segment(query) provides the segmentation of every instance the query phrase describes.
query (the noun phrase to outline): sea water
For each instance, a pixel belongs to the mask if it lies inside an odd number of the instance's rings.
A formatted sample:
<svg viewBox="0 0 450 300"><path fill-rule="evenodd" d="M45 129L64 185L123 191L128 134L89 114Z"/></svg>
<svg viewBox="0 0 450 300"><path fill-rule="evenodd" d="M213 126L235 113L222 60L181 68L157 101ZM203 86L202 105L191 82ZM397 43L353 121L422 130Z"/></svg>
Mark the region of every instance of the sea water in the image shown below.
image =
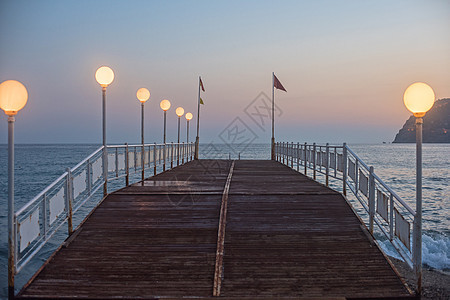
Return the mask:
<svg viewBox="0 0 450 300"><path fill-rule="evenodd" d="M423 259L424 265L450 274L450 144L423 144ZM98 145L75 144L54 145L36 145L26 144L15 146L15 207L16 211L62 174L69 167L73 167L100 146ZM415 144L356 144L349 146L366 164L375 168L375 173L415 210ZM0 288L0 298L5 298L7 293L7 150L7 145L0 145ZM200 158L237 159L270 159L270 144L235 145L213 144L200 145ZM32 266L21 271L17 277L17 288L24 284L55 249L60 241L56 241L33 258ZM390 255L397 256L387 245L382 244L383 249ZM110 187L113 189L119 185Z"/></svg>

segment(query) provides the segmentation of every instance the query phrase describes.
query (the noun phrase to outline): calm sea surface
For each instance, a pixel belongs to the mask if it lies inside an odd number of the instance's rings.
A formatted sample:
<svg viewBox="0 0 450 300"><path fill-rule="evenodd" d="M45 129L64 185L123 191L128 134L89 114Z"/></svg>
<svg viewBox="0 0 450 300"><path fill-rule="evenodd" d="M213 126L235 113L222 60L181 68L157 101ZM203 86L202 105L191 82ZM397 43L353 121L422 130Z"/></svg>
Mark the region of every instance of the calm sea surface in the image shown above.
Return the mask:
<svg viewBox="0 0 450 300"><path fill-rule="evenodd" d="M426 266L441 270L450 273L450 145L438 144L424 144L423 149L423 224L424 231L423 240L423 261ZM15 150L16 157L15 164L15 201L17 210L63 173L67 167L72 167L98 148L98 145L30 145L16 145ZM415 210L415 144L392 144L370 145L355 144L350 146L353 151L370 166L374 166L376 174L383 180ZM7 283L7 145L0 145L0 288L0 298L6 297ZM253 144L246 147L229 146L218 144L201 145L200 158L210 158L237 159L240 155L240 159L270 159L270 144ZM25 283L28 279L53 251L60 241L55 241L40 253L31 264L22 271L17 278L17 288Z"/></svg>

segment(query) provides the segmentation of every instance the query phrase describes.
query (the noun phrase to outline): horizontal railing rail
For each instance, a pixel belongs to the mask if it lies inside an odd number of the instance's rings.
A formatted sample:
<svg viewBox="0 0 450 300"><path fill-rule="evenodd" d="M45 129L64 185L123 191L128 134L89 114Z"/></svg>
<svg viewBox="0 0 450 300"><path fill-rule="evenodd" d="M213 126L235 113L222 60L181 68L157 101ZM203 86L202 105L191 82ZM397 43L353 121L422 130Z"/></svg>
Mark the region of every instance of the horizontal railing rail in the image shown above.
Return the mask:
<svg viewBox="0 0 450 300"><path fill-rule="evenodd" d="M413 269L413 253L419 245L411 245L411 228L416 215L415 211L400 197L374 172L374 168L368 165L362 160L346 144L340 145L326 145L277 142L275 146L275 152L276 160L311 177L316 180L319 173L325 177L325 183L328 187L330 178L342 181L342 193L347 197L347 190L351 191L353 195L362 207L362 211L354 210L364 222L375 239L374 228L378 228L382 236L389 240L392 245L409 266Z"/></svg>
<svg viewBox="0 0 450 300"><path fill-rule="evenodd" d="M62 225L67 224L67 237L73 233L74 218L82 219L83 217L76 214L103 186L107 192L107 183L115 181L117 186L117 179L125 178L124 187L144 179L146 171L151 170L153 175L157 174L158 170L162 171L184 163L193 159L195 151L194 143L175 143L155 144L115 145L102 146L88 156L74 167L70 168L17 211L14 215L14 229L17 237L14 243L14 264L16 274L20 272L30 261L46 244L55 234L60 233ZM98 201L88 208L92 209L96 207ZM99 201L103 198L99 196ZM86 215L91 211L87 211Z"/></svg>

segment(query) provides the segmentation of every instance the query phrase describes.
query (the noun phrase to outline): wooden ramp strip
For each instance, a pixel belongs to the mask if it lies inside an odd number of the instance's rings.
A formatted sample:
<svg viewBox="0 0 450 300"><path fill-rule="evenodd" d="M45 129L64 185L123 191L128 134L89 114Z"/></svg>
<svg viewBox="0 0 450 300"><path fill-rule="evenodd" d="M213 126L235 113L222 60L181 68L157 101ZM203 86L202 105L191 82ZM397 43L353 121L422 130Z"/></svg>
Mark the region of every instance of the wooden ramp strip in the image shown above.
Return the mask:
<svg viewBox="0 0 450 300"><path fill-rule="evenodd" d="M217 245L216 257L215 266L214 283L213 290L213 296L220 296L220 292L222 279L223 269L223 261L224 247L225 235L226 221L227 209L228 195L232 177L235 161L233 161L229 171L222 198L220 216L218 232Z"/></svg>

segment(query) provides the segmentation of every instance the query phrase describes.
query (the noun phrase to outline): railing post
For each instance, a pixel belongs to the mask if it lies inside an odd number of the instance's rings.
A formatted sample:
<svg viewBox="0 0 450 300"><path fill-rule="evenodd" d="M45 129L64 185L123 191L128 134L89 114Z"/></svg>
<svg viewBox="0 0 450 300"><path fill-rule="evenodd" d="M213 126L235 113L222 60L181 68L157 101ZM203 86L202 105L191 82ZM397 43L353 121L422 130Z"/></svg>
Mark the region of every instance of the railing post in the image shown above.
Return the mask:
<svg viewBox="0 0 450 300"><path fill-rule="evenodd" d="M355 194L357 195L359 192L359 162L357 158L355 158L355 183L354 181L355 185Z"/></svg>
<svg viewBox="0 0 450 300"><path fill-rule="evenodd" d="M279 142L276 142L275 145L275 160L278 161L279 161Z"/></svg>
<svg viewBox="0 0 450 300"><path fill-rule="evenodd" d="M373 166L370 166L369 177L369 229L371 234L373 235L374 222L375 210L375 185L374 170Z"/></svg>
<svg viewBox="0 0 450 300"><path fill-rule="evenodd" d="M328 188L329 184L329 143L326 143L326 161L325 159L326 164L325 169L326 167L326 185Z"/></svg>
<svg viewBox="0 0 450 300"><path fill-rule="evenodd" d="M164 143L163 148L163 171L167 170L166 169L166 143Z"/></svg>
<svg viewBox="0 0 450 300"><path fill-rule="evenodd" d="M394 201L392 193L390 193L389 213L389 226L390 232L389 230L390 236L390 240L392 241L394 238Z"/></svg>
<svg viewBox="0 0 450 300"><path fill-rule="evenodd" d="M157 173L157 148L156 141L154 144L154 153L153 151L154 157L153 161L154 165L154 175L158 174Z"/></svg>
<svg viewBox="0 0 450 300"><path fill-rule="evenodd" d="M184 162L186 151L185 142L182 142L182 164L184 164Z"/></svg>
<svg viewBox="0 0 450 300"><path fill-rule="evenodd" d="M289 142L286 142L286 164L289 168L290 164L290 146Z"/></svg>
<svg viewBox="0 0 450 300"><path fill-rule="evenodd" d="M90 160L88 158L87 163L87 181L88 193L89 197L91 195L92 187L92 176L91 171L92 173L92 168Z"/></svg>
<svg viewBox="0 0 450 300"><path fill-rule="evenodd" d="M137 161L137 148L136 146L132 147L134 148L134 170L136 173L137 169L137 164L138 166Z"/></svg>
<svg viewBox="0 0 450 300"><path fill-rule="evenodd" d="M287 165L288 165L288 142L284 142L284 164Z"/></svg>
<svg viewBox="0 0 450 300"><path fill-rule="evenodd" d="M287 143L286 141L286 164L289 168L290 165L291 157L291 146L288 141Z"/></svg>
<svg viewBox="0 0 450 300"><path fill-rule="evenodd" d="M297 172L299 172L300 160L300 144L298 141L297 146Z"/></svg>
<svg viewBox="0 0 450 300"><path fill-rule="evenodd" d="M116 148L115 151L115 161L116 177L120 176L119 175L119 169L118 154L118 148Z"/></svg>
<svg viewBox="0 0 450 300"><path fill-rule="evenodd" d="M284 149L284 155L285 159L284 161L286 166L289 166L288 157L288 149L289 145L288 142L285 142L284 145L285 146Z"/></svg>
<svg viewBox="0 0 450 300"><path fill-rule="evenodd" d="M316 160L317 156L316 149L316 143L313 143L313 179L316 180Z"/></svg>
<svg viewBox="0 0 450 300"><path fill-rule="evenodd" d="M151 162L151 153L150 146L147 146L148 150L146 153L148 153L147 160L147 167L150 168Z"/></svg>
<svg viewBox="0 0 450 300"><path fill-rule="evenodd" d="M334 167L333 165L334 171L334 177L337 178L337 162L338 164L337 159L337 147L334 147Z"/></svg>
<svg viewBox="0 0 450 300"><path fill-rule="evenodd" d="M281 143L279 142L277 142L277 146L278 150L277 149L278 153L278 162L281 162Z"/></svg>
<svg viewBox="0 0 450 300"><path fill-rule="evenodd" d="M173 149L174 151L174 145L172 141L170 145L171 151L170 150L171 156L171 168L173 168L174 156ZM179 164L179 145L177 145L177 150L178 148L177 155L177 167Z"/></svg>
<svg viewBox="0 0 450 300"><path fill-rule="evenodd" d="M282 163L283 163L283 142L279 142L279 162Z"/></svg>
<svg viewBox="0 0 450 300"><path fill-rule="evenodd" d="M307 142L305 142L304 147L304 173L306 177L307 173L307 166L308 164L307 157L308 149L307 151L308 145L307 147Z"/></svg>
<svg viewBox="0 0 450 300"><path fill-rule="evenodd" d="M126 184L127 187L129 184L129 152L128 143L125 143L125 162L126 174L125 178Z"/></svg>
<svg viewBox="0 0 450 300"><path fill-rule="evenodd" d="M44 193L43 198L43 215L42 213L43 219L43 224L44 238L47 239L48 222L47 221L47 209L48 211L47 202L47 197L46 193Z"/></svg>
<svg viewBox="0 0 450 300"><path fill-rule="evenodd" d="M289 142L286 142L286 164L289 168L290 165L291 157L290 153L291 147Z"/></svg>
<svg viewBox="0 0 450 300"><path fill-rule="evenodd" d="M290 151L291 147L289 142L286 142L286 164L289 168L290 164L290 159L291 161L290 157L291 159L290 155Z"/></svg>
<svg viewBox="0 0 450 300"><path fill-rule="evenodd" d="M347 177L347 162L348 160L347 147L346 143L343 143L343 156L342 161L343 167L342 165L343 173L343 193L345 197L347 195L346 191Z"/></svg>
<svg viewBox="0 0 450 300"><path fill-rule="evenodd" d="M67 168L66 192L66 209L68 221L68 232L69 236L71 235L73 231L72 214L72 205L73 191L72 180L72 176L70 168Z"/></svg>
<svg viewBox="0 0 450 300"><path fill-rule="evenodd" d="M294 142L291 142L291 167L293 170L294 166Z"/></svg>
<svg viewBox="0 0 450 300"><path fill-rule="evenodd" d="M279 142L277 142L277 146L278 150L277 149L278 153L278 160L281 164L282 157L281 156L281 143Z"/></svg>

